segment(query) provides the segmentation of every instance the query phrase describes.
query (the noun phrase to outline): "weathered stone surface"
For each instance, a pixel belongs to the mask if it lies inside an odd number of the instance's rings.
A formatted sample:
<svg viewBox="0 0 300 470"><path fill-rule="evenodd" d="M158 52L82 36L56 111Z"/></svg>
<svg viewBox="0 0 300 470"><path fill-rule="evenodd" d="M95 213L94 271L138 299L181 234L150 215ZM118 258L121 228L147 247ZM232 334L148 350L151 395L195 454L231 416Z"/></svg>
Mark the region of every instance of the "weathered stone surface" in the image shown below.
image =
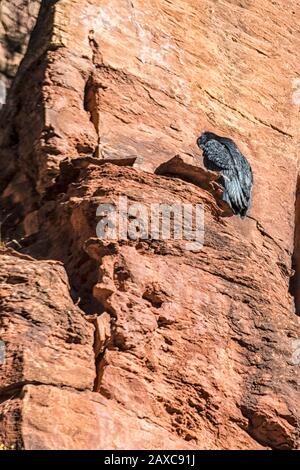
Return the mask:
<svg viewBox="0 0 300 470"><path fill-rule="evenodd" d="M59 390L54 387L39 386L35 387L29 385L24 388L24 398L22 432L24 443L26 449L73 450L89 449L93 450L102 449L159 449L163 442L166 449L191 449L195 448L192 444L186 443L164 429L144 419L139 418L133 413L95 393L82 393L66 390Z"/></svg>
<svg viewBox="0 0 300 470"><path fill-rule="evenodd" d="M21 60L25 54L27 45L38 14L40 4L40 0L2 0L0 6L0 108L5 102L8 89L12 79L15 75Z"/></svg>
<svg viewBox="0 0 300 470"><path fill-rule="evenodd" d="M101 361L97 363L96 390L142 417L146 416L161 426L167 426L187 440L193 440L202 448L257 448L259 443L272 447L285 448L297 446L298 420L297 404L299 397L295 376L299 371L292 362L293 340L297 338L299 322L292 312L288 288L289 277L288 258L276 244L260 231L252 219L220 218L221 211L209 194L187 182L144 174L132 169L125 169L107 164L103 166L90 165L78 176L77 185L71 187L53 223L64 220L63 234L56 234L52 243L48 234L48 249L58 257L64 257L63 238L70 237L68 245L75 246L78 254L83 247L99 265L98 279L93 288L93 295L111 316L112 337ZM127 194L130 202L142 202L148 206L153 202L204 203L206 217L205 246L199 253L188 251L186 241L161 242L145 241L114 243L105 247L100 241L94 238L84 244L89 232L93 236L93 225L97 205L108 200L117 204L119 194ZM69 273L73 271L72 259L64 258ZM50 233L50 226L45 223L45 234ZM81 194L74 200L73 194Z"/></svg>
<svg viewBox="0 0 300 470"><path fill-rule="evenodd" d="M284 449L299 449L299 365L294 356L299 338L299 322L289 290L294 239L299 104L294 94L299 58L299 36L292 27L299 10L299 1L274 2L251 0L216 2L204 0L200 9L196 2L135 0L63 0L49 4L44 1L29 49L12 88L9 101L2 114L0 132L2 205L6 218L3 228L6 238L16 238L22 252L46 261L20 260L4 253L4 291L12 292L11 281L22 274L15 300L9 296L4 317L9 330L5 340L14 349L25 329L34 342L24 342L25 352L15 368L7 361L3 393L18 388L19 394L8 404L22 413L22 422L8 412L1 430L6 442L27 448L127 448ZM115 240L106 244L96 239L96 209L100 203L118 203L120 194L128 196L129 204L139 202L150 208L150 203L203 203L205 210L205 234L203 250L191 251L186 240ZM204 171L195 140L205 128L233 137L253 165L255 184L252 210L245 220L230 216L220 204L220 190L215 175ZM57 352L58 365L48 357L48 340ZM65 266L72 289L71 301L61 264ZM75 326L80 342L68 341ZM39 306L41 317L35 317L30 301ZM40 292L36 279L48 293Z"/></svg>
<svg viewBox="0 0 300 470"><path fill-rule="evenodd" d="M5 251L1 253L0 273L1 338L6 344L5 362L0 368L0 380L1 394L19 388L26 383L38 383L72 387L79 390L92 389L95 373L93 353L93 327L83 317L78 307L75 307L70 297L67 278L61 263L53 261L35 261L28 258L23 259L16 253L10 254Z"/></svg>

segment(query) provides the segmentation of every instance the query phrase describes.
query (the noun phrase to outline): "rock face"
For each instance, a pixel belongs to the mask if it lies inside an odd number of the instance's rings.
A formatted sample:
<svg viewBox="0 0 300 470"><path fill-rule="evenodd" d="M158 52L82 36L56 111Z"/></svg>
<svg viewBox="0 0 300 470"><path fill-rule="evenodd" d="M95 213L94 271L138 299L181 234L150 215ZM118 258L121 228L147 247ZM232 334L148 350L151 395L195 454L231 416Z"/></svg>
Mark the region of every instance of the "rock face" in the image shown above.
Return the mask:
<svg viewBox="0 0 300 470"><path fill-rule="evenodd" d="M297 248L300 242L294 237L297 172L298 115L299 111L297 72L300 41L293 28L300 2L235 1L216 2L170 1L81 0L41 1L41 9L30 42L1 114L1 199L3 231L8 248L1 249L1 337L7 351L1 367L0 442L26 449L299 449L299 320L293 303L299 285ZM116 237L106 241L96 237L98 205L110 203L119 208L120 196L126 196L128 207L140 203L148 215L155 204L202 204L204 211L204 247L195 251L187 240ZM255 181L252 210L245 220L234 217L221 201L221 190L217 175L204 170L195 141L204 128L234 138L251 163ZM292 257L296 268L292 283Z"/></svg>
<svg viewBox="0 0 300 470"><path fill-rule="evenodd" d="M0 107L6 102L6 94L12 79L15 75L21 60L25 53L29 38L37 17L40 5L40 0L2 0L0 7Z"/></svg>

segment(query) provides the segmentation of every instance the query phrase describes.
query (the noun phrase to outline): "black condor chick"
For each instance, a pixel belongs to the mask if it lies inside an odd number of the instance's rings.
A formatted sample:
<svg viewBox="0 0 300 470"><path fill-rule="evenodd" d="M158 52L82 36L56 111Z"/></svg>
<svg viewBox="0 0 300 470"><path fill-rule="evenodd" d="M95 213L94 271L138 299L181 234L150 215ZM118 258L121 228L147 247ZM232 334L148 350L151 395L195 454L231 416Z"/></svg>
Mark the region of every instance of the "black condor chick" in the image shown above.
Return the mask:
<svg viewBox="0 0 300 470"><path fill-rule="evenodd" d="M232 139L219 136L211 132L204 132L197 140L197 144L202 151L204 157L203 161L206 168L212 171L216 171L220 172L223 178L223 183L224 189L223 196L223 200L227 202L234 214L244 218L251 205L251 197L253 182L253 173L250 165L237 146Z"/></svg>

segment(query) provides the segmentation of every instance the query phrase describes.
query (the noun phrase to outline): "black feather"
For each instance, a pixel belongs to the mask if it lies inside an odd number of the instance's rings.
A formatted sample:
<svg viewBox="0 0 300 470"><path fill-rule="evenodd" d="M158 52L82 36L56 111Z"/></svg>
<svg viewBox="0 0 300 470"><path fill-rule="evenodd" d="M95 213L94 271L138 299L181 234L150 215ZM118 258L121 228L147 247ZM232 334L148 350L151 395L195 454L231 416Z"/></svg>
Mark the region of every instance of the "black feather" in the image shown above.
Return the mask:
<svg viewBox="0 0 300 470"><path fill-rule="evenodd" d="M204 132L197 140L197 144L203 151L203 161L207 169L220 172L223 178L224 191L223 194L223 200L227 202L231 208L234 214L240 215L241 217L245 217L251 205L251 200L253 181L253 176L251 167L232 139L222 137L210 132Z"/></svg>

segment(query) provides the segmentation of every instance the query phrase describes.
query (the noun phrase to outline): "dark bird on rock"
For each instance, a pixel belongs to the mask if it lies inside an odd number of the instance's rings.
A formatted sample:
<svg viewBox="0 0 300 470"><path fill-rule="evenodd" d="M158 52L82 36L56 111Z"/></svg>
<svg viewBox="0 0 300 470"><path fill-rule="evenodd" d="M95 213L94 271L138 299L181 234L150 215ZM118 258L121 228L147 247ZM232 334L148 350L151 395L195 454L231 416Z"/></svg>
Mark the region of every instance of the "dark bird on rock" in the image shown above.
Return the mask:
<svg viewBox="0 0 300 470"><path fill-rule="evenodd" d="M223 200L227 202L234 214L238 215L244 219L251 204L251 197L253 182L253 176L251 167L232 139L219 136L210 132L204 132L197 140L197 144L203 152L203 161L206 168L212 171L216 171L220 172L223 178L223 183L224 189L223 196Z"/></svg>

